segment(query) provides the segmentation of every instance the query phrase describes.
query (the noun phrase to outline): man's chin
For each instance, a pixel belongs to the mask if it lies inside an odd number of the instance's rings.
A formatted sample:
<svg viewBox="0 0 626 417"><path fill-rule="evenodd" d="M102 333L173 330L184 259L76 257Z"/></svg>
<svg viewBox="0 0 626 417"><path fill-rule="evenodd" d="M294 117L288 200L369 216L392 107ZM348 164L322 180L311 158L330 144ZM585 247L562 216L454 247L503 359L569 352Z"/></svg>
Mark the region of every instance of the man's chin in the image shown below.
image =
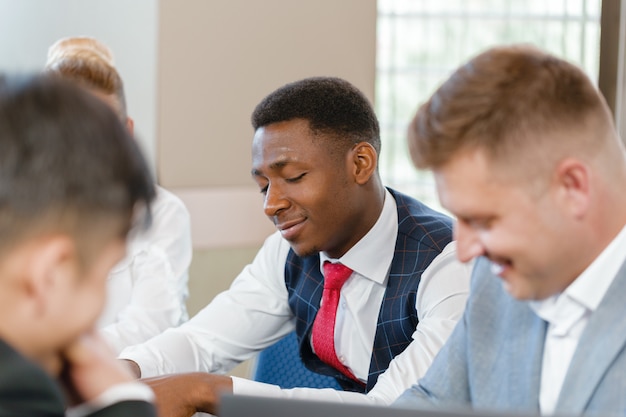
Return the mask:
<svg viewBox="0 0 626 417"><path fill-rule="evenodd" d="M310 247L300 244L294 242L290 242L290 245L293 251L300 257L306 257L316 255L321 251L315 247Z"/></svg>
<svg viewBox="0 0 626 417"><path fill-rule="evenodd" d="M507 279L501 278L503 287L508 294L512 297L518 300L529 300L533 298L529 296L528 292L521 286L514 283Z"/></svg>
<svg viewBox="0 0 626 417"><path fill-rule="evenodd" d="M522 285L517 285L509 281L503 279L502 284L504 288L510 296L520 301L539 301L549 297L538 294L537 295L537 291Z"/></svg>

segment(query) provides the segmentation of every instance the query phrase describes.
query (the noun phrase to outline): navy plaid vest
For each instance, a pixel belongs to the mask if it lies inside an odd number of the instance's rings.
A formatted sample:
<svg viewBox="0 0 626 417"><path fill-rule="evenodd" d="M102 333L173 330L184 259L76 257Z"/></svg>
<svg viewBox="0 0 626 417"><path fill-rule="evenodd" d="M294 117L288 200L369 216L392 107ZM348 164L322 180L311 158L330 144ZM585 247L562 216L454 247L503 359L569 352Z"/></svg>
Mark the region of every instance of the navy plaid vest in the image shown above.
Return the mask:
<svg viewBox="0 0 626 417"><path fill-rule="evenodd" d="M285 281L289 296L289 304L296 318L296 332L300 348L300 355L306 367L315 372L335 377L344 390L363 392L368 392L375 385L379 375L387 369L391 360L409 345L418 322L416 307L416 294L422 273L452 239L452 222L450 218L429 208L416 200L393 190L389 189L396 201L398 213L398 234L387 285L379 314L367 383L365 387L349 379L338 371L323 362L312 352L310 340L311 328L319 307L323 288L323 277L320 271L319 254L301 258L290 249L285 267Z"/></svg>

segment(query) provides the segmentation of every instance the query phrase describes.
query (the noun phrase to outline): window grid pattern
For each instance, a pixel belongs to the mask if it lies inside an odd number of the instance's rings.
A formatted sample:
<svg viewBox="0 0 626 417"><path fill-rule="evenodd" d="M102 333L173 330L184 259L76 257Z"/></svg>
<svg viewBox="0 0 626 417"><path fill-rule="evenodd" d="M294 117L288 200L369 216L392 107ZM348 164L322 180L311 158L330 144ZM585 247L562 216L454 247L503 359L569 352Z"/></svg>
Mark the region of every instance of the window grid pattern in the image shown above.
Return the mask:
<svg viewBox="0 0 626 417"><path fill-rule="evenodd" d="M382 150L380 162L381 173L385 184L413 196L434 207L439 207L431 173L416 170L411 163L406 144L406 128L417 107L463 62L490 46L514 43L531 43L581 66L593 80L598 80L601 0L449 0L436 2L431 0L378 0L376 106L381 125Z"/></svg>

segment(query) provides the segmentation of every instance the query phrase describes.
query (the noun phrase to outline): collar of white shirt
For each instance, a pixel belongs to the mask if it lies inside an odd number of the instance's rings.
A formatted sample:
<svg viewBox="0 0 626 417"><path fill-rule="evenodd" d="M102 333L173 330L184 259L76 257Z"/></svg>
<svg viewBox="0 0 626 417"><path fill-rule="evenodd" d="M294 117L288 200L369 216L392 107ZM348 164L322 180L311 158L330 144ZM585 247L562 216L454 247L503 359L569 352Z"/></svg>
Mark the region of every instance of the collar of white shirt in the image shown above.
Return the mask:
<svg viewBox="0 0 626 417"><path fill-rule="evenodd" d="M626 225L620 232L591 264L568 286L564 292L543 300L530 302L531 307L537 315L554 326L555 334L565 335L585 313L595 311L614 279L619 269L626 259Z"/></svg>
<svg viewBox="0 0 626 417"><path fill-rule="evenodd" d="M323 263L327 260L333 262L340 262L362 276L378 283L383 284L387 277L394 254L398 230L398 221L397 206L395 200L388 190L385 190L385 197L382 211L377 221L367 234L339 259L331 259L323 252L320 253L320 268L323 274Z"/></svg>

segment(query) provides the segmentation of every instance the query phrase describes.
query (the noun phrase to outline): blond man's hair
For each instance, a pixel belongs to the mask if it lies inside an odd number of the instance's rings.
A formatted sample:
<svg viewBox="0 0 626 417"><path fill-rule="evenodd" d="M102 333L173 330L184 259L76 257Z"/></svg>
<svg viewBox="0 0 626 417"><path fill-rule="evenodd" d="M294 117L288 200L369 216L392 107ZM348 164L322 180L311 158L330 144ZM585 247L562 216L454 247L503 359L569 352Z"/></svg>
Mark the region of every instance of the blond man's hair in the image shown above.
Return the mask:
<svg viewBox="0 0 626 417"><path fill-rule="evenodd" d="M96 39L89 37L67 37L59 40L49 47L45 71L57 73L63 77L72 80L89 89L109 95L114 95L118 104L118 113L123 121L127 117L125 94L122 80L116 68L112 51L104 44Z"/></svg>
<svg viewBox="0 0 626 417"><path fill-rule="evenodd" d="M475 57L454 72L419 109L410 125L408 133L411 157L419 169L439 169L462 151L483 150L488 159L512 170L517 167L551 166L552 162L568 153L590 157L604 149L613 149L617 144L612 117L602 96L582 70L565 61L528 45L515 45L490 49ZM572 132L593 132L593 134L567 134Z"/></svg>

